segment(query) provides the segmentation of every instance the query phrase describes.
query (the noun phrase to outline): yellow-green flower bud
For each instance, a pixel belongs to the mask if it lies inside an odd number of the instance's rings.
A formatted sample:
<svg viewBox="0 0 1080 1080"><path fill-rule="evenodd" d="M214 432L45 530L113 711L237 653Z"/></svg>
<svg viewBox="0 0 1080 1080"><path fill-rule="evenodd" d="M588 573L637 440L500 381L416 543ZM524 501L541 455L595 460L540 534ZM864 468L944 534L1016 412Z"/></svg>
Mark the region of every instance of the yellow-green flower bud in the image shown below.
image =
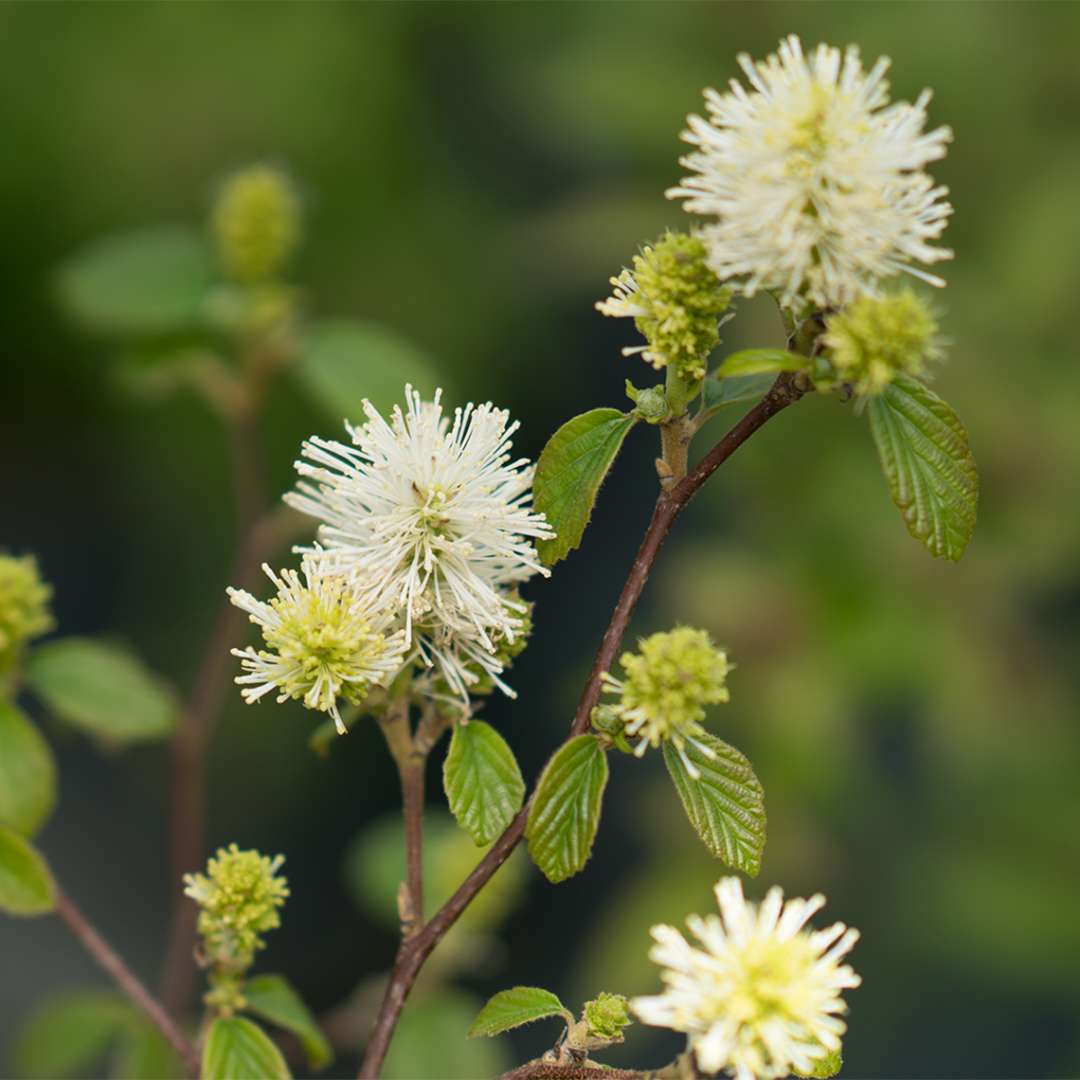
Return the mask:
<svg viewBox="0 0 1080 1080"><path fill-rule="evenodd" d="M621 995L601 992L596 999L586 1002L584 1006L583 1016L593 1037L614 1041L622 1039L622 1029L633 1022L629 1019L627 998Z"/></svg>
<svg viewBox="0 0 1080 1080"><path fill-rule="evenodd" d="M731 290L722 285L706 262L707 253L703 240L692 234L669 232L653 246L647 246L633 260L632 268L611 279L613 295L595 306L606 316L633 317L638 330L646 339L647 345L623 350L625 356L638 353L656 369L671 367L680 379L691 382L705 377L707 356L718 345L720 318L730 303Z"/></svg>
<svg viewBox="0 0 1080 1080"><path fill-rule="evenodd" d="M255 165L232 175L223 184L212 209L212 228L221 264L229 277L247 284L269 280L280 271L298 243L300 232L300 209L298 199L288 179L281 171L266 165Z"/></svg>
<svg viewBox="0 0 1080 1080"><path fill-rule="evenodd" d="M858 395L873 395L882 392L898 373L917 375L925 369L927 363L941 355L936 336L938 327L927 304L909 288L901 291L876 297L862 297L828 318L826 331L821 340L833 367L836 381L851 385Z"/></svg>
<svg viewBox="0 0 1080 1080"><path fill-rule="evenodd" d="M46 633L55 625L48 607L53 591L41 578L35 558L29 554L19 557L0 553L0 672L10 667L24 643Z"/></svg>

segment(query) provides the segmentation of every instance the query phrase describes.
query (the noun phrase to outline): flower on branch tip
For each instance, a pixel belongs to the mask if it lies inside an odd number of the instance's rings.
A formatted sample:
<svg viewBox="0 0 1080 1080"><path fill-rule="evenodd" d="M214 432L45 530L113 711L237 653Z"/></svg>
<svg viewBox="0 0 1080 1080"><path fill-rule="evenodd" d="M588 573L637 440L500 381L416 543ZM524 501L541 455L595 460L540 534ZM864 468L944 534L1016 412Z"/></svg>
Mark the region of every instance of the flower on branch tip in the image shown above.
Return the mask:
<svg viewBox="0 0 1080 1080"><path fill-rule="evenodd" d="M611 1040L619 1040L622 1036L622 1029L632 1023L628 1011L628 999L623 995L601 992L598 997L585 1003L583 1011L583 1017L588 1027L590 1035L596 1038Z"/></svg>
<svg viewBox="0 0 1080 1080"><path fill-rule="evenodd" d="M404 629L395 629L396 615L391 607L377 607L355 571L332 565L332 561L312 555L303 560L302 575L288 568L277 575L265 564L263 568L277 590L277 596L264 603L247 592L233 588L227 590L232 603L246 612L260 628L267 649L232 649L233 654L241 659L244 673L235 679L249 705L276 689L279 701L301 699L306 707L331 714L340 733L346 732L337 704L339 698L356 705L362 701L373 686L385 686L402 666L407 645Z"/></svg>
<svg viewBox="0 0 1080 1080"><path fill-rule="evenodd" d="M833 367L837 381L850 384L858 395L874 395L884 390L897 374L919 375L929 363L943 355L937 335L938 327L929 306L909 288L895 293L862 297L827 319L826 331L821 340Z"/></svg>
<svg viewBox="0 0 1080 1080"><path fill-rule="evenodd" d="M684 233L669 232L652 246L647 246L633 258L633 266L611 279L613 295L595 306L602 314L615 317L632 317L639 332L645 337L647 345L622 349L625 356L639 354L656 369L671 367L685 381L699 380L705 376L707 357L719 342L719 327L731 297L731 290L723 286L707 264L707 249L699 236Z"/></svg>
<svg viewBox="0 0 1080 1080"><path fill-rule="evenodd" d="M774 886L760 905L746 902L738 878L723 878L715 888L721 915L690 916L686 923L699 944L691 944L673 926L653 926L650 958L663 968L664 992L632 1000L631 1009L644 1023L686 1033L700 1069L711 1075L727 1069L739 1080L765 1080L813 1072L816 1062L839 1049L846 1026L839 1016L847 1010L840 992L860 986L861 980L849 965L839 963L858 940L858 932L839 923L815 932L805 925L826 901L822 895L784 902L782 891Z"/></svg>
<svg viewBox="0 0 1080 1080"><path fill-rule="evenodd" d="M617 696L617 701L603 705L607 713L621 721L624 736L639 741L634 751L640 758L649 746L657 747L669 740L682 757L690 776L697 776L697 771L685 755L684 745L689 742L707 756L713 756L710 747L695 740L704 730L705 706L730 700L726 682L729 666L725 651L717 648L706 631L685 627L678 627L672 631L656 633L639 641L639 653L623 653L619 661L626 674L621 680L605 672L602 685L604 692Z"/></svg>
<svg viewBox="0 0 1080 1080"><path fill-rule="evenodd" d="M882 57L866 72L855 46L844 51L822 44L807 57L794 34L781 42L778 52L757 63L744 53L738 59L751 89L732 79L730 93L705 90L708 119L692 115L682 138L696 148L680 160L693 173L668 192L668 197L685 199L685 210L717 219L702 232L712 268L723 281L737 281L747 296L763 288L775 291L784 307L799 307L807 300L821 308L840 306L865 293L875 293L878 281L903 270L937 286L945 283L912 263L933 264L953 254L931 244L943 231L952 211L945 186L936 186L923 167L945 156L952 133L947 126L924 132L931 92L925 89L913 103L888 103L887 58Z"/></svg>
<svg viewBox="0 0 1080 1080"><path fill-rule="evenodd" d="M440 390L430 402L407 385L405 410L396 407L388 420L368 401L363 402L366 423L347 427L353 446L314 437L303 443L297 491L286 496L288 504L320 521L319 541L336 562L364 579L364 597L372 609L402 611L406 640L425 666L433 668L462 700L487 675L508 694L513 692L499 679L505 661L499 657L524 631L527 608L517 595L517 587L536 574L548 575L537 556L534 541L555 536L544 517L531 509L532 465L510 455L511 437L519 425L490 403L455 410L452 417L444 415Z"/></svg>
<svg viewBox="0 0 1080 1080"><path fill-rule="evenodd" d="M300 204L291 183L282 171L267 165L255 165L234 174L225 180L217 196L211 214L212 229L222 267L231 278L248 284L266 281L278 273L297 245L300 235Z"/></svg>
<svg viewBox="0 0 1080 1080"><path fill-rule="evenodd" d="M48 606L53 592L51 586L42 580L36 560L32 555L15 556L0 552L0 669L6 666L23 644L50 631L55 625Z"/></svg>

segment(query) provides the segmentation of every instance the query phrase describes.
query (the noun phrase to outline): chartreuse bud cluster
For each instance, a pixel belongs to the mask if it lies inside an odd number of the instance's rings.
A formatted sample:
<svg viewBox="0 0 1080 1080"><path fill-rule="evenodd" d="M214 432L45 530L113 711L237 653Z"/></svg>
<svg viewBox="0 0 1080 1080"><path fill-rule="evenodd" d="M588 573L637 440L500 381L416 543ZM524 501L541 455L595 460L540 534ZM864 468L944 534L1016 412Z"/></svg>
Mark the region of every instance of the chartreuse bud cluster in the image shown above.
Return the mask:
<svg viewBox="0 0 1080 1080"><path fill-rule="evenodd" d="M284 172L267 165L255 165L234 174L224 182L212 209L212 228L221 264L229 277L246 285L264 282L278 275L300 239L300 204L292 186Z"/></svg>
<svg viewBox="0 0 1080 1080"><path fill-rule="evenodd" d="M729 701L726 680L729 666L725 652L715 646L707 632L689 627L679 627L671 631L656 633L640 641L638 653L627 652L619 659L626 676L621 680L606 672L603 678L603 691L616 696L616 702L600 707L606 716L616 718L621 724L625 738L639 740L633 752L640 758L648 746L658 747L669 740L680 754L689 741L710 757L710 748L694 740L702 733L706 706ZM695 776L697 770L686 760L687 769Z"/></svg>
<svg viewBox="0 0 1080 1080"><path fill-rule="evenodd" d="M277 873L284 860L283 856L268 857L255 850L241 851L235 843L227 849L222 848L208 862L206 874L195 873L184 876L185 894L197 902L200 908L197 926L203 941L198 960L209 969L211 989L204 1000L225 1015L243 1006L243 981L259 950L264 947L263 935L281 925L279 911L289 894L286 879Z"/></svg>
<svg viewBox="0 0 1080 1080"><path fill-rule="evenodd" d="M705 245L699 237L687 233L669 232L653 246L647 246L633 260L632 268L611 279L613 295L595 306L606 316L631 317L648 344L624 349L624 355L639 354L656 369L671 368L680 380L691 382L704 378L708 354L718 345L720 319L729 304L732 290L723 287L708 265Z"/></svg>
<svg viewBox="0 0 1080 1080"><path fill-rule="evenodd" d="M828 318L822 342L834 370L836 382L850 384L858 395L874 395L883 391L898 374L919 375L928 363L940 357L941 351L936 338L938 327L928 305L909 288L890 294L863 297Z"/></svg>
<svg viewBox="0 0 1080 1080"><path fill-rule="evenodd" d="M583 1011L583 1017L588 1027L590 1035L596 1038L615 1041L622 1039L622 1030L631 1023L628 1010L628 1000L623 995L601 992L598 997L585 1003Z"/></svg>
<svg viewBox="0 0 1080 1080"><path fill-rule="evenodd" d="M41 578L35 558L29 554L19 557L0 553L0 671L10 667L22 646L27 642L46 633L53 628L54 624L49 608L52 590Z"/></svg>

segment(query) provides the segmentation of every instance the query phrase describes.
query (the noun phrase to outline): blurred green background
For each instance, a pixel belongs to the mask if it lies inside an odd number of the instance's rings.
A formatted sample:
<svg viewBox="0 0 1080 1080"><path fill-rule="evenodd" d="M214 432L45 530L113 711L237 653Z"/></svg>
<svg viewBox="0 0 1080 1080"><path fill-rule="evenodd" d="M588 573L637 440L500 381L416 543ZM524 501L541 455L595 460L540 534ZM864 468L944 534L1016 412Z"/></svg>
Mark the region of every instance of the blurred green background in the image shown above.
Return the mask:
<svg viewBox="0 0 1080 1080"><path fill-rule="evenodd" d="M1080 367L1073 357L1080 276L1080 7L1074 4L253 4L7 5L0 8L0 119L8 148L0 175L0 306L6 339L0 407L0 547L37 552L55 591L61 631L125 639L182 688L188 684L227 581L233 528L225 443L217 421L195 395L136 401L115 378L107 347L72 328L55 303L54 270L68 254L105 234L161 221L202 222L220 177L254 159L286 164L305 196L307 242L294 270L314 313L379 320L426 352L457 400L494 398L523 420L516 448L534 457L558 423L589 406L620 404L624 377L647 382L647 370L618 356L629 330L591 308L638 244L687 219L661 192L679 177L677 135L705 85L724 85L741 49L762 56L787 32L891 55L896 97L935 87L931 122L952 124L957 141L935 173L954 193L948 290L935 296L952 349L935 385L966 421L983 475L979 530L960 565L935 562L908 537L885 490L865 421L833 399L809 399L768 427L713 480L671 538L632 627L636 636L683 621L708 627L739 667L712 727L750 756L765 786L771 831L760 884L829 895L829 912L864 931L853 961L866 982L851 998L846 1076L1074 1076L1080 1073L1080 664ZM461 1038L477 998L516 982L548 986L574 1005L601 989L646 992L658 983L646 957L648 925L706 909L719 871L687 826L658 758L616 760L596 856L585 873L556 888L521 863L517 906L498 930L487 924L420 996L390 1071L396 1076L471 1076L541 1052L558 1033L540 1028L478 1047ZM360 988L359 1019L395 946L391 925L354 902L387 827L355 840L396 806L396 782L376 730L362 726L323 760L306 749L314 718L297 707L246 708L232 695L212 751L211 839L285 852L293 896L260 969L286 971L321 1013ZM51 727L61 759L62 804L40 840L66 886L148 980L155 980L168 900L163 746L109 754ZM520 701L493 700L485 715L507 735L531 777L561 736L653 502L651 431L634 431L580 552L527 594L537 602L535 639L512 673ZM49 993L102 980L56 920L0 921L0 1063L23 1020ZM300 438L339 427L286 378L272 393L264 434L274 491L286 489ZM754 300L725 331L729 347L779 342L771 305ZM662 1063L674 1044L638 1026L612 1062ZM430 775L430 803L441 800L436 753Z"/></svg>

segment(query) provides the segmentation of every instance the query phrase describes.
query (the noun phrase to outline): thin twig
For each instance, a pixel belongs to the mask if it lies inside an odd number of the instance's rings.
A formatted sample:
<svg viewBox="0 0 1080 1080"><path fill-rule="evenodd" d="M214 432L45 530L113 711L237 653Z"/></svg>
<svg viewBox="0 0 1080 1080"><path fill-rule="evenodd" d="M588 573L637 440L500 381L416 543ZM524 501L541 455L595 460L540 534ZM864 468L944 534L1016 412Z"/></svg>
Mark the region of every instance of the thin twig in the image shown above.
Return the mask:
<svg viewBox="0 0 1080 1080"><path fill-rule="evenodd" d="M87 919L68 896L57 885L55 892L57 914L96 961L112 978L136 1006L154 1023L183 1061L190 1074L197 1075L199 1070L199 1060L194 1048L169 1014Z"/></svg>
<svg viewBox="0 0 1080 1080"><path fill-rule="evenodd" d="M612 615L584 689L568 737L574 737L588 730L591 714L599 698L602 676L612 665L655 560L677 516L716 469L771 418L802 396L804 391L789 374L781 374L765 397L742 418L672 490L660 493L650 523ZM461 914L521 841L529 811L526 803L450 899L417 934L401 945L360 1070L360 1080L377 1080L403 1004L426 959Z"/></svg>

